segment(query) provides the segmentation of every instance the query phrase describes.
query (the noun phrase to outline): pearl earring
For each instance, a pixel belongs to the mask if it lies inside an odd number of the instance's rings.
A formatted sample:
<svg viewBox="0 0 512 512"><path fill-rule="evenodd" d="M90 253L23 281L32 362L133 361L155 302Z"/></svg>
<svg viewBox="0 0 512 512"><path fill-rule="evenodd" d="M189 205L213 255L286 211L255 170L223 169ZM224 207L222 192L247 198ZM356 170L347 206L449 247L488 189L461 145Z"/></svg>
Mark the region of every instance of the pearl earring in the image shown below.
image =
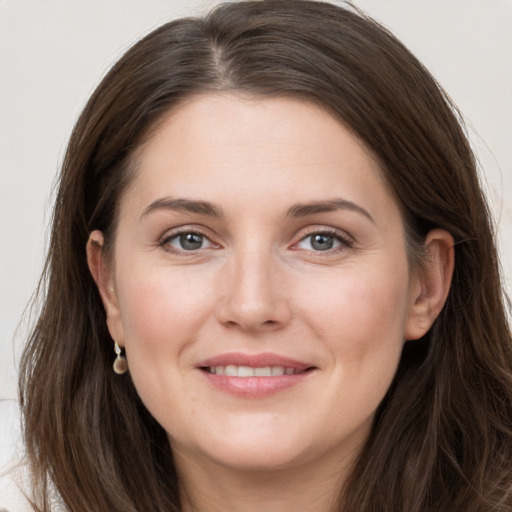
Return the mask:
<svg viewBox="0 0 512 512"><path fill-rule="evenodd" d="M115 373L120 375L126 373L128 369L127 361L124 355L122 355L120 346L115 341L114 345L114 349L117 356L113 364L113 369Z"/></svg>

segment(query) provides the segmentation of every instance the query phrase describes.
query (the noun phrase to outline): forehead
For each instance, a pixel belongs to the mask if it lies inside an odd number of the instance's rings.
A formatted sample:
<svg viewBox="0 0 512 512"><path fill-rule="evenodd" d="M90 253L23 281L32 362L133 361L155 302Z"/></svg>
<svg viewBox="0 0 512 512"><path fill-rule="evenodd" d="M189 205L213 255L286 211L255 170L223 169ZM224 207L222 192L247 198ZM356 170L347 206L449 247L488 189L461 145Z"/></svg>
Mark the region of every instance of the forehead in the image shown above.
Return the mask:
<svg viewBox="0 0 512 512"><path fill-rule="evenodd" d="M325 110L314 104L290 98L248 98L230 94L210 94L187 99L163 117L137 152L137 167L132 185L132 196L146 204L165 192L190 198L198 194L216 200L230 200L248 195L248 191L264 193L268 199L278 190L294 194L297 201L319 200L332 193L333 186L344 189L361 202L371 193L376 201L390 195L378 164L368 148L346 127Z"/></svg>

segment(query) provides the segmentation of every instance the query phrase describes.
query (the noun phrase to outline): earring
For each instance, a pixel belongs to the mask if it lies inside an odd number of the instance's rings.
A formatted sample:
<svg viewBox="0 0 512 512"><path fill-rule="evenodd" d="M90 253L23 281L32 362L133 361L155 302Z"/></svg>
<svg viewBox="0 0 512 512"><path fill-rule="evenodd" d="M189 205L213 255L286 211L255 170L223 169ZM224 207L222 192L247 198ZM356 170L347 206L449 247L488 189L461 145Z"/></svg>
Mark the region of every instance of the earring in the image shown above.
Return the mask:
<svg viewBox="0 0 512 512"><path fill-rule="evenodd" d="M122 355L120 346L115 341L114 345L114 349L117 356L113 364L113 369L115 373L120 375L126 373L128 369L127 361L124 355Z"/></svg>

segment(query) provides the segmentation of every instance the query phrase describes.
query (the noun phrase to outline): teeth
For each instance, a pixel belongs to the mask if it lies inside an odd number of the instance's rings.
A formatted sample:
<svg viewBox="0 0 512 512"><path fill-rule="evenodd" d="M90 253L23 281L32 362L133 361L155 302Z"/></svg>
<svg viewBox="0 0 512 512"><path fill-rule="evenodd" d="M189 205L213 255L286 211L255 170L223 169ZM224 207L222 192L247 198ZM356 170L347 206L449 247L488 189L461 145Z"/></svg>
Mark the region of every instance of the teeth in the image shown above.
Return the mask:
<svg viewBox="0 0 512 512"><path fill-rule="evenodd" d="M260 368L255 368L254 371L254 375L257 376L271 376L272 374L272 368L270 367L262 367Z"/></svg>
<svg viewBox="0 0 512 512"><path fill-rule="evenodd" d="M228 365L225 367L225 371L223 373L227 376L238 376L238 367L234 365Z"/></svg>
<svg viewBox="0 0 512 512"><path fill-rule="evenodd" d="M207 371L212 374L241 377L262 377L275 376L290 375L300 373L302 372L293 368L288 368L281 366L256 367L256 368L245 366L228 365L226 366L207 367Z"/></svg>
<svg viewBox="0 0 512 512"><path fill-rule="evenodd" d="M238 368L238 372L237 376L240 377L251 377L255 375L255 369L250 367L244 366L239 366Z"/></svg>

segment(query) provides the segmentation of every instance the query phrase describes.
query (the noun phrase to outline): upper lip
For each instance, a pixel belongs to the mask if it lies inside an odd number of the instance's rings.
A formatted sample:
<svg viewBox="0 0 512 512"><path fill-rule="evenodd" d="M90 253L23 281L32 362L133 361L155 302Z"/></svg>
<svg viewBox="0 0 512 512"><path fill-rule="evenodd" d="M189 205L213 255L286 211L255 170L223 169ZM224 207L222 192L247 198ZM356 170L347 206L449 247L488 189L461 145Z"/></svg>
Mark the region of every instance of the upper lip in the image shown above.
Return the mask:
<svg viewBox="0 0 512 512"><path fill-rule="evenodd" d="M244 366L256 368L265 367L275 367L279 366L287 368L292 368L296 370L303 371L314 366L313 365L284 356L272 353L247 354L235 352L223 354L201 361L198 365L199 368L203 368L232 365L239 366Z"/></svg>

